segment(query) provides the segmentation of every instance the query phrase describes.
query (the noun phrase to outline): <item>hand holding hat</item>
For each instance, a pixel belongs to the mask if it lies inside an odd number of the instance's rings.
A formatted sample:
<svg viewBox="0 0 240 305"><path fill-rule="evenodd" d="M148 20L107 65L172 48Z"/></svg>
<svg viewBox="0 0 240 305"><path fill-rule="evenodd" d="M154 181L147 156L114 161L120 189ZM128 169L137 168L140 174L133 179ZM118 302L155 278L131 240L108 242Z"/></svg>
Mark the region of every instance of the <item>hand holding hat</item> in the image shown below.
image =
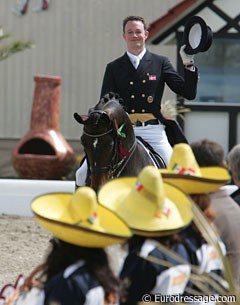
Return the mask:
<svg viewBox="0 0 240 305"><path fill-rule="evenodd" d="M200 16L193 16L186 22L183 37L183 44L187 46L184 49L184 53L187 54L191 55L207 51L210 47L212 43L213 37L213 33L211 29L206 23Z"/></svg>
<svg viewBox="0 0 240 305"><path fill-rule="evenodd" d="M194 63L194 55L187 54L185 51L186 45L183 45L180 49L179 55L180 54L184 67L185 66L192 66Z"/></svg>

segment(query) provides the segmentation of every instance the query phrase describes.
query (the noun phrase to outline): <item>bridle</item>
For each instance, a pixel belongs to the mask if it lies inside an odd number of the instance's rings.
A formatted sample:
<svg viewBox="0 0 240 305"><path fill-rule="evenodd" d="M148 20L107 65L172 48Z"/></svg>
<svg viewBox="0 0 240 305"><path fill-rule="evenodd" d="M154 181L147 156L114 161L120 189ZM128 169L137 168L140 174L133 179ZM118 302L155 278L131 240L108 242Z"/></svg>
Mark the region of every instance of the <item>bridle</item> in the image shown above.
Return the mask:
<svg viewBox="0 0 240 305"><path fill-rule="evenodd" d="M123 156L121 159L119 156L119 141L116 130L113 127L105 132L97 134L93 134L89 133L84 130L83 129L83 134L88 137L94 138L98 138L103 137L109 134L113 134L114 144L113 149L114 151L113 156L109 165L105 166L99 166L95 165L95 164L91 166L89 165L90 172L93 174L106 173L108 173L108 179L110 179L114 177L119 177L122 172L131 158L137 146L137 144L136 137L134 142L128 151L128 156Z"/></svg>

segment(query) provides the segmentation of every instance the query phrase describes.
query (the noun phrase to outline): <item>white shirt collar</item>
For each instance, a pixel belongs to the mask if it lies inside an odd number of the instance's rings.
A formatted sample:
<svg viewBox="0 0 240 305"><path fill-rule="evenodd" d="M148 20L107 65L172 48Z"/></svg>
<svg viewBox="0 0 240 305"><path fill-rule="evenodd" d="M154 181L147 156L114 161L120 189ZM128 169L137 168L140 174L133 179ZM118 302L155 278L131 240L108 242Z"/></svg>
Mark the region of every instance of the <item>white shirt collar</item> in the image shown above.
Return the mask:
<svg viewBox="0 0 240 305"><path fill-rule="evenodd" d="M80 260L75 263L69 266L65 269L63 274L63 278L67 278L79 268L83 266L85 263L85 261L84 260Z"/></svg>
<svg viewBox="0 0 240 305"><path fill-rule="evenodd" d="M146 48L144 48L144 50L139 54L137 56L133 54L128 51L127 50L127 54L131 61L132 62L136 59L134 58L138 58L140 62L141 58L142 59L146 52Z"/></svg>

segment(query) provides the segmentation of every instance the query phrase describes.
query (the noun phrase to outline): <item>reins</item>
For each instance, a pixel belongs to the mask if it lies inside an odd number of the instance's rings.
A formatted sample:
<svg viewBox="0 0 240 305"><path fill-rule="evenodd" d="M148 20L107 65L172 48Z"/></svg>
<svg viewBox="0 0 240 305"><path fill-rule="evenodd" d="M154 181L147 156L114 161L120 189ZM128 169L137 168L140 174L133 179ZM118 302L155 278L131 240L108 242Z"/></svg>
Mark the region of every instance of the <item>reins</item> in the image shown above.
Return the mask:
<svg viewBox="0 0 240 305"><path fill-rule="evenodd" d="M116 176L117 177L119 177L122 172L128 163L136 149L137 145L137 143L136 138L132 146L130 147L129 152L129 156L127 157L125 157L118 162L115 167L113 166L112 176L111 176L112 178L114 174L122 165L121 171L120 169Z"/></svg>

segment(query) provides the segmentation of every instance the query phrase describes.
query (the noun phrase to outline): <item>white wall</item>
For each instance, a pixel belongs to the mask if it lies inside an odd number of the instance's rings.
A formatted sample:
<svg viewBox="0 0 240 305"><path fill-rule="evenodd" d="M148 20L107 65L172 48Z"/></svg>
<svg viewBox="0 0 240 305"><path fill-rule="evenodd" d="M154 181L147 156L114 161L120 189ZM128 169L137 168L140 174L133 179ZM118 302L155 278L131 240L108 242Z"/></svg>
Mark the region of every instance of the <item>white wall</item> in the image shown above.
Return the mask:
<svg viewBox="0 0 240 305"><path fill-rule="evenodd" d="M11 39L31 40L35 44L35 48L19 53L0 63L0 138L19 139L29 130L34 85L33 76L39 74L61 76L63 80L61 87L61 115L60 130L67 139L78 139L80 134L79 125L73 119L73 113L77 111L84 114L93 105L98 102L103 75L106 64L123 53L126 47L122 38L122 19L128 15L135 14L144 16L147 22L151 22L165 14L168 9L180 2L180 0L166 0L162 1L156 0L73 0L51 0L49 10L37 13L32 10L38 5L38 0L30 0L27 14L19 18L10 11L17 4L18 0L0 0L0 22L4 30L11 34ZM165 55L175 56L174 48L162 46L149 46L149 48Z"/></svg>
<svg viewBox="0 0 240 305"><path fill-rule="evenodd" d="M228 113L211 112L211 111L205 112L207 111L193 111L195 112L190 112L185 115L186 118L184 128L185 134L189 142L197 141L206 138L221 143L226 153L228 152L228 130L229 130L228 126L229 122Z"/></svg>

